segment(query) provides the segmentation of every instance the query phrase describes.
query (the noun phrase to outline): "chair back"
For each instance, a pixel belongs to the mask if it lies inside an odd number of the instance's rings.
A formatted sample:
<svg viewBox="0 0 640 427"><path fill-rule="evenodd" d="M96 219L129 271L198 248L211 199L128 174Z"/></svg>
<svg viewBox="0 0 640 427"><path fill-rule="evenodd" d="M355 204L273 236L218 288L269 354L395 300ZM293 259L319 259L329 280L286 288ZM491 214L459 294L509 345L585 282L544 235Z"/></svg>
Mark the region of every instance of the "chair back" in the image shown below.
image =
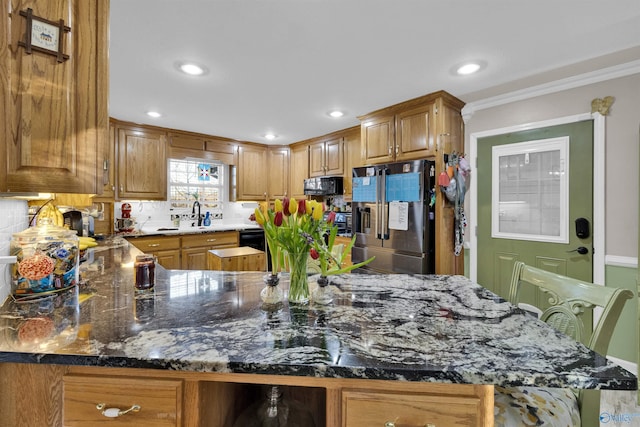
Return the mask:
<svg viewBox="0 0 640 427"><path fill-rule="evenodd" d="M581 281L527 265L522 262L515 262L509 293L509 301L516 306L518 302L518 295L522 284L526 283L537 288L547 294L550 307L544 310L540 318L556 329L582 342L592 350L602 355L606 356L610 340L614 329L626 301L632 298L634 293L629 290L607 287ZM601 307L603 311L593 330L590 337L585 336L584 318L585 310L591 311L596 307Z"/></svg>

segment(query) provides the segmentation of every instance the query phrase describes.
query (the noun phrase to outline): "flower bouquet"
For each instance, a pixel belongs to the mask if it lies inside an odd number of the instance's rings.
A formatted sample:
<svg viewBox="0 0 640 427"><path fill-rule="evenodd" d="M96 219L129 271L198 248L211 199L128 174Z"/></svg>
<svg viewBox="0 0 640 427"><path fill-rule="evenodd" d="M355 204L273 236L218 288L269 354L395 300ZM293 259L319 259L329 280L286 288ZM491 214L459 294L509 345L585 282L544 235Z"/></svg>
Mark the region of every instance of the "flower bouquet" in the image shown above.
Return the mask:
<svg viewBox="0 0 640 427"><path fill-rule="evenodd" d="M285 198L275 200L274 208L264 210L257 208L250 218L257 222L264 230L271 257L272 267L271 275L276 275L284 268L288 268L290 275L289 302L305 304L309 301L309 292L307 276L307 261L309 257L319 261L322 278L332 274L341 274L369 263L373 258L359 263L343 267L341 264L353 245L355 236L342 252L336 255L333 251L337 228L333 223L336 214L332 212L323 220L324 205L314 200L298 200Z"/></svg>

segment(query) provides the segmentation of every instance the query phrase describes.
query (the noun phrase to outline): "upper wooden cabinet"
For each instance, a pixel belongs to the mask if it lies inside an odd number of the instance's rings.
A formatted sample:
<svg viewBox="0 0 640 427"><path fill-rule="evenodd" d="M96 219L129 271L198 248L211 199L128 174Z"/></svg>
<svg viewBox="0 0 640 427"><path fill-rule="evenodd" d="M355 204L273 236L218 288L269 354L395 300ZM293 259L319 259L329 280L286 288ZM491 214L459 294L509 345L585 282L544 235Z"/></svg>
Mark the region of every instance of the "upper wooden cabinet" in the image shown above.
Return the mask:
<svg viewBox="0 0 640 427"><path fill-rule="evenodd" d="M289 185L290 197L294 198L298 200L306 198L304 191L304 180L309 178L309 146L306 144L297 144L290 147L290 183Z"/></svg>
<svg viewBox="0 0 640 427"><path fill-rule="evenodd" d="M282 199L289 196L289 147L268 147L268 167L267 171L268 189L268 197L270 200L277 199Z"/></svg>
<svg viewBox="0 0 640 427"><path fill-rule="evenodd" d="M463 144L463 137L460 126L452 127L452 121L447 117L452 113L459 116L463 102L445 92L441 91L382 109L360 117L361 122L362 158L364 164L376 164L407 160L430 158L435 157L438 150L446 147L438 147L439 143L458 141ZM459 144L457 151L461 151L463 145Z"/></svg>
<svg viewBox="0 0 640 427"><path fill-rule="evenodd" d="M237 160L237 175L236 200L267 200L268 181L266 178L268 173L267 164L267 147L258 145L248 144L242 144L238 147Z"/></svg>
<svg viewBox="0 0 640 427"><path fill-rule="evenodd" d="M45 1L23 0L0 0L2 15L0 21L0 125L0 192L30 192L35 191L77 193L99 193L102 188L103 146L107 143L108 109L108 32L109 0L49 0ZM34 50L28 53L25 47L18 44L26 41L27 18L19 13L31 9L34 16L57 22L61 19L72 31L62 34L62 52L70 58L59 63L56 56Z"/></svg>
<svg viewBox="0 0 640 427"><path fill-rule="evenodd" d="M118 162L117 169L117 199L167 200L167 179L166 132L146 127L118 124L116 128L116 149Z"/></svg>
<svg viewBox="0 0 640 427"><path fill-rule="evenodd" d="M309 177L316 177L330 175L342 175L344 172L344 139L340 136L317 140L309 144Z"/></svg>
<svg viewBox="0 0 640 427"><path fill-rule="evenodd" d="M215 137L193 133L177 131L171 131L168 136L169 144L169 158L180 158L193 157L211 160L218 160L224 164L235 165L235 151L238 144L235 141L219 137Z"/></svg>
<svg viewBox="0 0 640 427"><path fill-rule="evenodd" d="M361 147L361 134L360 127L355 127L344 131L344 163L345 163L343 179L343 191L345 200L347 201L351 200L352 194L352 168L362 166L362 160L360 155Z"/></svg>

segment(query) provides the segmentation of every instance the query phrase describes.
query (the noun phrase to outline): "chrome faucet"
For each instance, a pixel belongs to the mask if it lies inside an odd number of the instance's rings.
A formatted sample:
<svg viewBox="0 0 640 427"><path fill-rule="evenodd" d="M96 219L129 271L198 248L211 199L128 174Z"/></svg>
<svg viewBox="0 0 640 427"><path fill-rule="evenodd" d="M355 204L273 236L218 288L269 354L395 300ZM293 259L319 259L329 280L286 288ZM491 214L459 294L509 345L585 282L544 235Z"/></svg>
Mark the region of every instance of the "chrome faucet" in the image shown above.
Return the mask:
<svg viewBox="0 0 640 427"><path fill-rule="evenodd" d="M192 211L192 219L196 213L196 205L197 207L197 225L200 226L202 225L201 208L200 202L196 200L193 204ZM192 223L192 226L196 224Z"/></svg>

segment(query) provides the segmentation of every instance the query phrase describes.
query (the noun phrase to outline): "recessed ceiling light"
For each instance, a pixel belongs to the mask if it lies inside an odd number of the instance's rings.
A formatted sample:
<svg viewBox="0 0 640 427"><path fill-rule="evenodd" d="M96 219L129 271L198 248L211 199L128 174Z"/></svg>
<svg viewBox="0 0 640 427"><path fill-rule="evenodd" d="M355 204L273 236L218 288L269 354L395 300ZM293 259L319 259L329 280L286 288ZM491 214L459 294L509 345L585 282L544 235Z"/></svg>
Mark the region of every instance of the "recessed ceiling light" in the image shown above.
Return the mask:
<svg viewBox="0 0 640 427"><path fill-rule="evenodd" d="M177 62L177 68L186 74L194 76L199 76L204 74L208 71L205 67L192 62Z"/></svg>
<svg viewBox="0 0 640 427"><path fill-rule="evenodd" d="M470 62L472 63L466 63L462 65L457 68L456 73L460 75L467 75L472 74L480 70L481 66L481 64L474 62Z"/></svg>
<svg viewBox="0 0 640 427"><path fill-rule="evenodd" d="M151 117L154 118L158 118L162 116L162 114L156 111L147 111L146 114Z"/></svg>
<svg viewBox="0 0 640 427"><path fill-rule="evenodd" d="M331 110L333 111L329 111L328 114L329 116L335 118L339 118L343 116L344 116L344 112L339 110Z"/></svg>
<svg viewBox="0 0 640 427"><path fill-rule="evenodd" d="M264 138L268 140L273 140L277 138L277 135L276 135L272 133L268 133L264 135Z"/></svg>

